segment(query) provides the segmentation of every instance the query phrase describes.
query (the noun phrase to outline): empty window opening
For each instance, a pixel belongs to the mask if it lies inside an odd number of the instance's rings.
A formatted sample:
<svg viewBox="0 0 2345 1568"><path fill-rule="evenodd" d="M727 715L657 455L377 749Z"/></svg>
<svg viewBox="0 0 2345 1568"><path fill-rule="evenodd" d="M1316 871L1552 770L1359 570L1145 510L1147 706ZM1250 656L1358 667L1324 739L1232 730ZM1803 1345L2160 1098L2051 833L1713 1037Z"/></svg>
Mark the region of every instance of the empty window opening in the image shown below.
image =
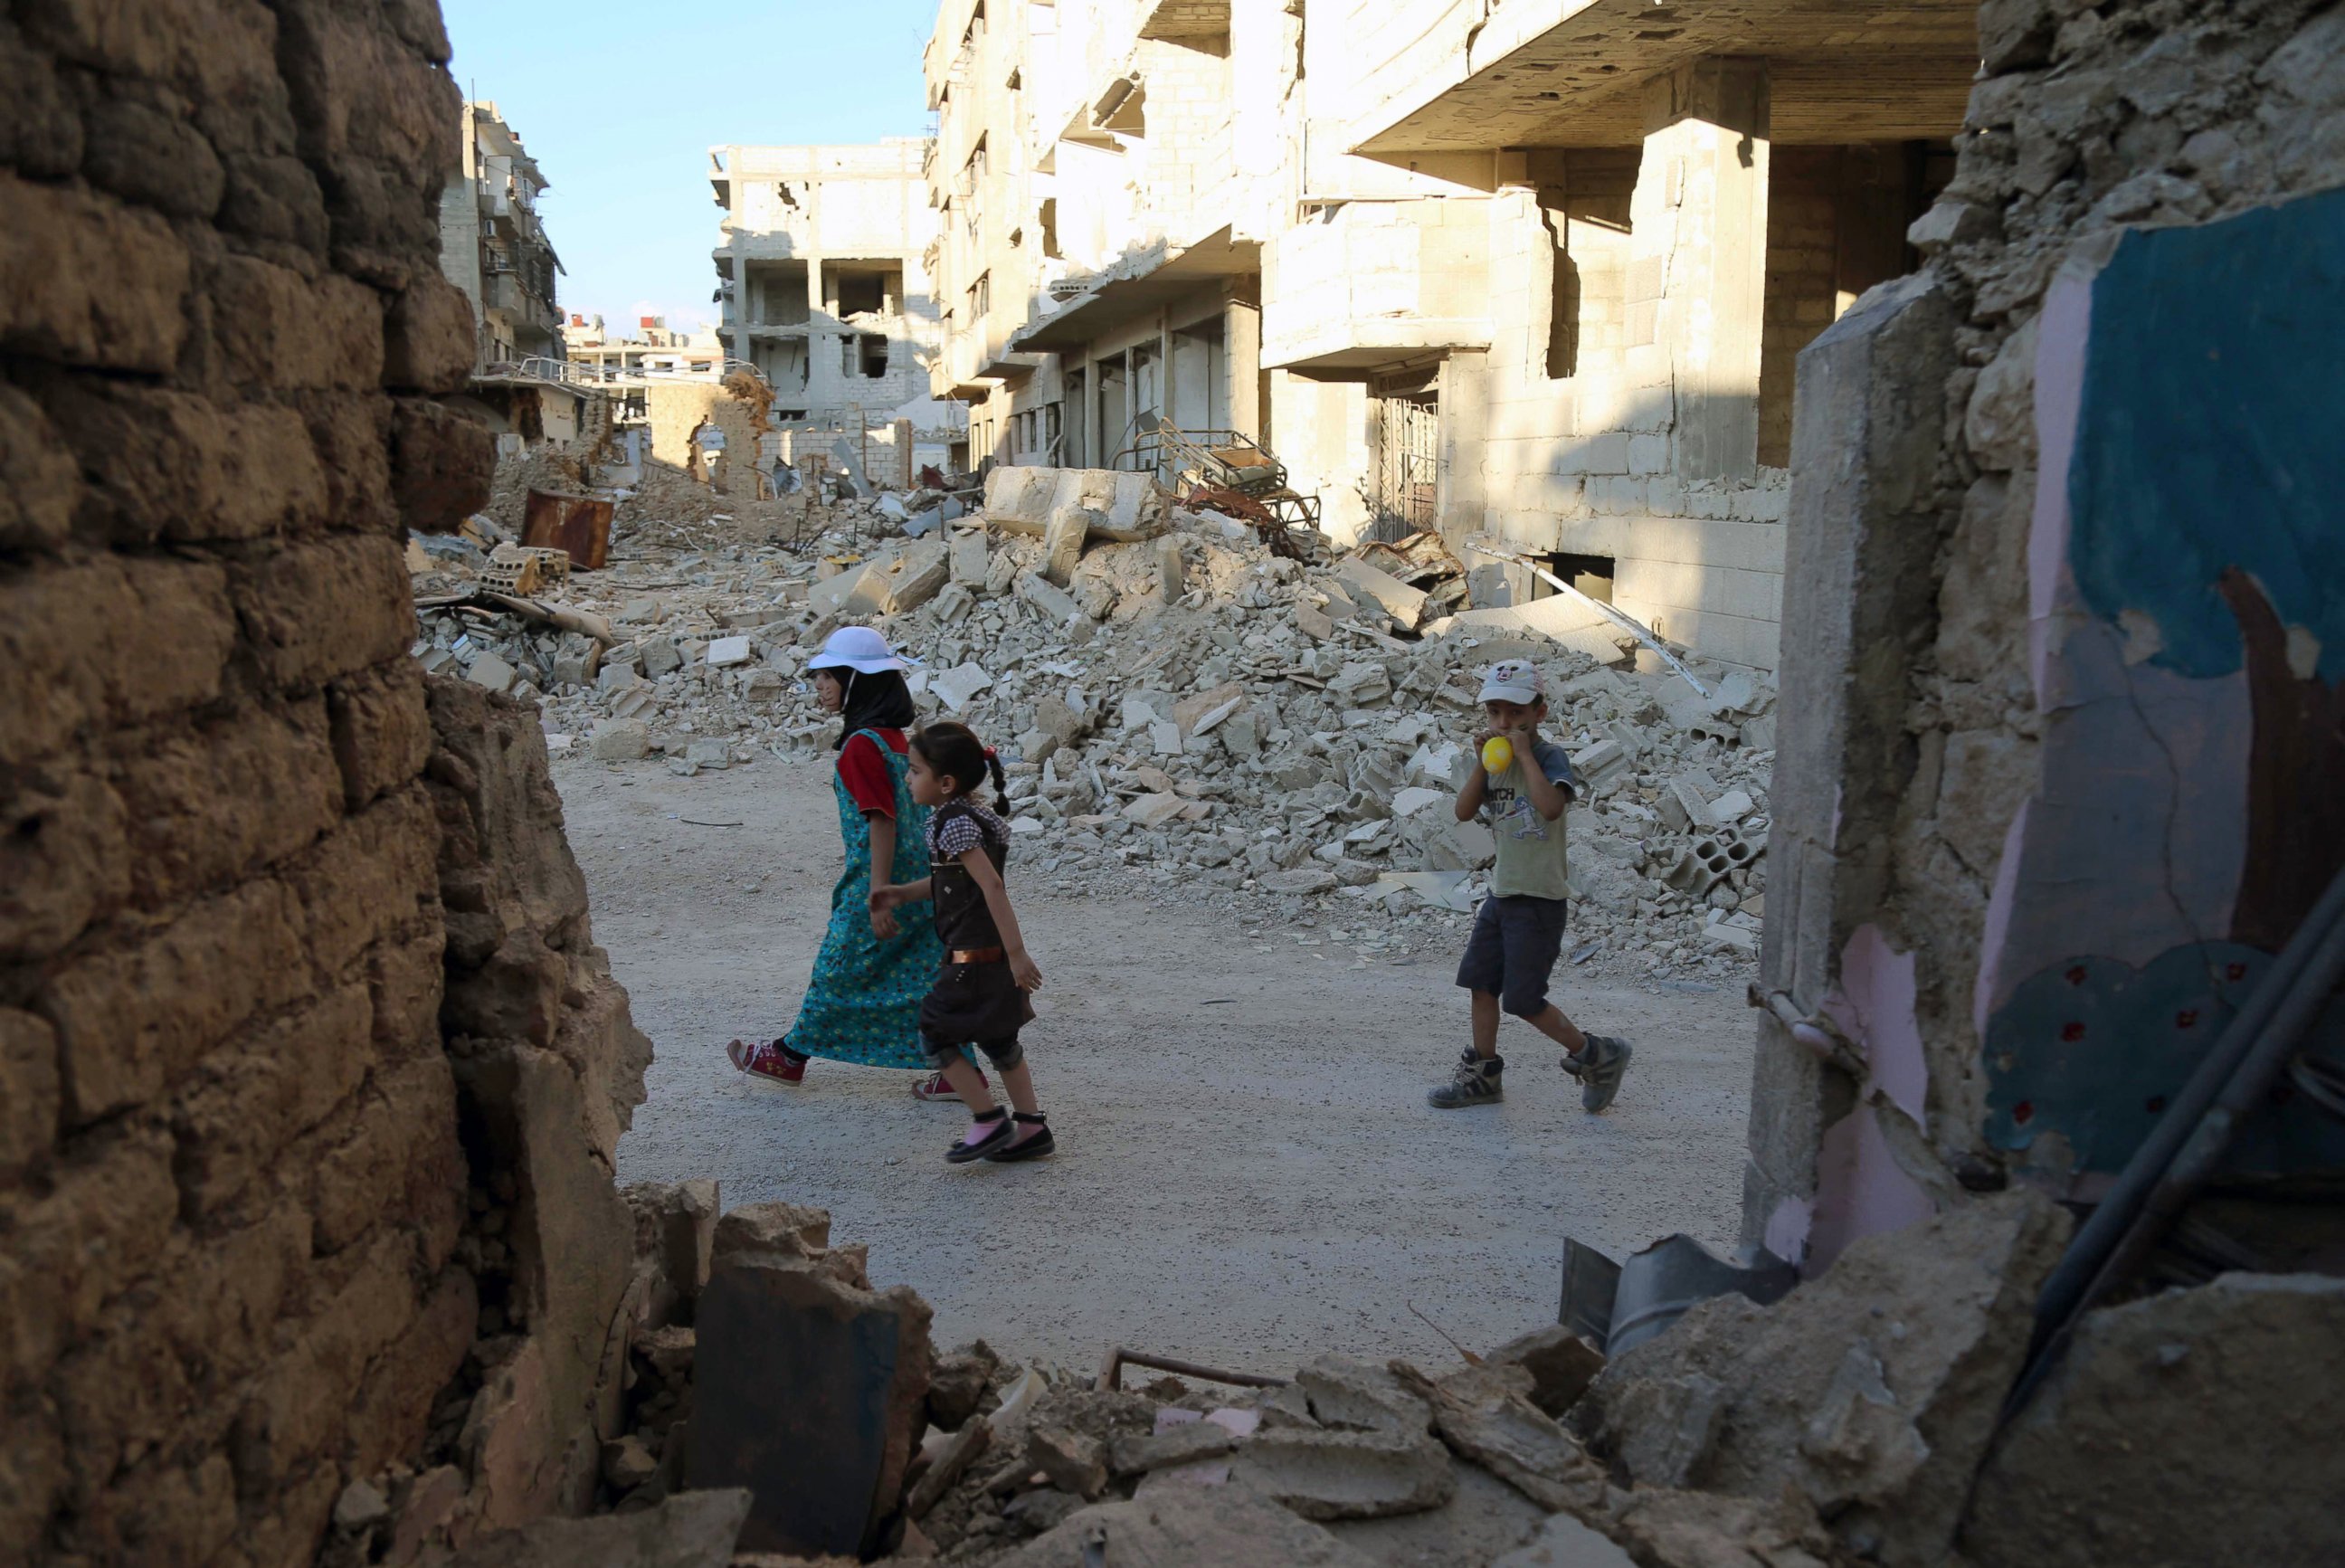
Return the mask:
<svg viewBox="0 0 2345 1568"><path fill-rule="evenodd" d="M888 340L883 336L865 334L859 337L859 374L868 379L882 378L888 373L889 352Z"/></svg>
<svg viewBox="0 0 2345 1568"><path fill-rule="evenodd" d="M1605 604L1612 604L1616 565L1615 557L1569 553L1554 553L1533 557L1544 569L1590 598ZM1551 583L1535 577L1531 588L1532 598L1549 597L1558 592Z"/></svg>

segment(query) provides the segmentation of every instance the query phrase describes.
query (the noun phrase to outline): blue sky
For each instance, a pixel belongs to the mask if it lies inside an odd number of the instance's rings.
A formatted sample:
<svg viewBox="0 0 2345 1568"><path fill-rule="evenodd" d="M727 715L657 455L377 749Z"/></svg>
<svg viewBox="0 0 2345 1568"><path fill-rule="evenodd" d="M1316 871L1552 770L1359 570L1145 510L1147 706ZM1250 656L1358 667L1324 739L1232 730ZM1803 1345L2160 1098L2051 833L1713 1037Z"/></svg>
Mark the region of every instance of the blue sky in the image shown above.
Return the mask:
<svg viewBox="0 0 2345 1568"><path fill-rule="evenodd" d="M442 0L457 83L468 97L494 101L552 182L540 208L565 271L557 287L561 308L629 326L641 314L663 314L680 331L715 317L713 250L719 216L706 173L710 145L853 143L921 132L925 120L919 56L938 10L937 0L738 0L670 8L593 0Z"/></svg>

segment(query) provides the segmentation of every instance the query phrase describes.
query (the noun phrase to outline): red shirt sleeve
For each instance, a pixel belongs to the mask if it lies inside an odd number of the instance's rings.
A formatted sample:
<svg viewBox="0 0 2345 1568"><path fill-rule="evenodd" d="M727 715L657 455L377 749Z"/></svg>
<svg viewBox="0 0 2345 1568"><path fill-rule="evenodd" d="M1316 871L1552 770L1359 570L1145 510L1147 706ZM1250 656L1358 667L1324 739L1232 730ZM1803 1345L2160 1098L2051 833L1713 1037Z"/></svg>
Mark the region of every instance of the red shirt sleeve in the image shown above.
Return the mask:
<svg viewBox="0 0 2345 1568"><path fill-rule="evenodd" d="M869 737L859 734L850 738L841 751L837 765L838 775L860 810L894 818L896 799L894 784L886 759Z"/></svg>

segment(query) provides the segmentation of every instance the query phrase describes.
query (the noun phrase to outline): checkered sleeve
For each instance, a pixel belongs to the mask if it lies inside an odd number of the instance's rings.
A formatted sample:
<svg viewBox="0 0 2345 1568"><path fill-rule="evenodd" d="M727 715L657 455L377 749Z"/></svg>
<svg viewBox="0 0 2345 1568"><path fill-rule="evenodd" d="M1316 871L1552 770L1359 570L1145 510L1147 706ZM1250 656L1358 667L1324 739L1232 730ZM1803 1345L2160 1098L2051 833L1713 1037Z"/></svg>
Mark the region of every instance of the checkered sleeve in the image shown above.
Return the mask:
<svg viewBox="0 0 2345 1568"><path fill-rule="evenodd" d="M969 815L957 813L931 825L931 858L940 860L956 860L982 842L983 833L977 820Z"/></svg>

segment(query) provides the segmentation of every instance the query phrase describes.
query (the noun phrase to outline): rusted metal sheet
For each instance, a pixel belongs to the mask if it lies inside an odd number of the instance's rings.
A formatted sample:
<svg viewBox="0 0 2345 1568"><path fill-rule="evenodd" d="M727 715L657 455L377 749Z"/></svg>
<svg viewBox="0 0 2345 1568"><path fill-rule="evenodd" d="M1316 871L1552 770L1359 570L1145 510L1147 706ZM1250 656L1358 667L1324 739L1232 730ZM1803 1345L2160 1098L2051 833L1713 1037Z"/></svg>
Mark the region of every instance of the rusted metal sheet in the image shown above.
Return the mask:
<svg viewBox="0 0 2345 1568"><path fill-rule="evenodd" d="M613 501L533 489L526 494L523 541L524 546L554 548L565 551L574 568L600 569L606 562L614 504Z"/></svg>

